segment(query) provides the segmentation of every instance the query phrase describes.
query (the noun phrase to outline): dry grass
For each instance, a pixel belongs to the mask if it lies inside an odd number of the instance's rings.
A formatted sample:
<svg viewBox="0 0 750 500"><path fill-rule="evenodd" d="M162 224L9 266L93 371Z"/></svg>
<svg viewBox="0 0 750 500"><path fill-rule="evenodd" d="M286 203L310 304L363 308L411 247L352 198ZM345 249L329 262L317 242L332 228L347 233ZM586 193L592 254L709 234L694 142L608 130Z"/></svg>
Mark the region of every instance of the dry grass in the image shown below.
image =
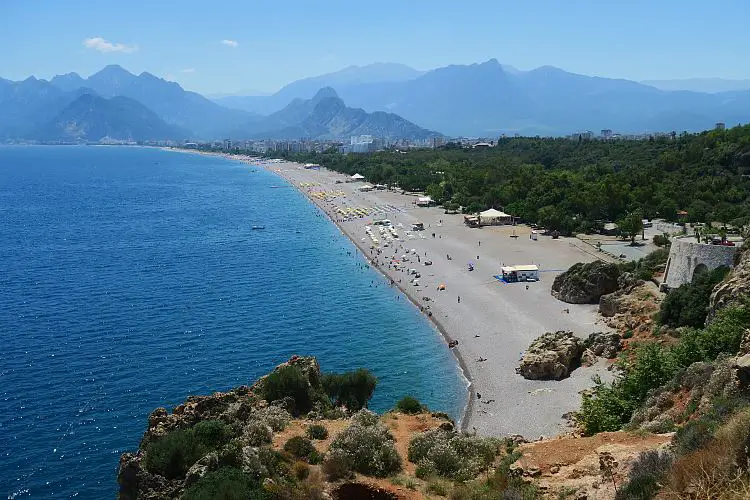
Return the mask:
<svg viewBox="0 0 750 500"><path fill-rule="evenodd" d="M748 467L748 439L750 432L750 408L736 414L724 425L718 429L713 440L703 448L679 458L666 478L666 486L663 492L663 498L675 498L716 499L750 498L750 478L747 473Z"/></svg>

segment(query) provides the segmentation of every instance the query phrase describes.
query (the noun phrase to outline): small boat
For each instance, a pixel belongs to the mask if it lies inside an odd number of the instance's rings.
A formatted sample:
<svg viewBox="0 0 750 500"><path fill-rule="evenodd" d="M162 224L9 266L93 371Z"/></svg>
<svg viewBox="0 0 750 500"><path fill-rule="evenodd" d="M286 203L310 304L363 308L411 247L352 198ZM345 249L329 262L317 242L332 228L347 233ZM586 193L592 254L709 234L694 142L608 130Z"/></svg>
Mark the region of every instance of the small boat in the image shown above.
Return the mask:
<svg viewBox="0 0 750 500"><path fill-rule="evenodd" d="M252 225L252 230L261 230L265 229L265 226L261 226L255 225L253 227Z"/></svg>

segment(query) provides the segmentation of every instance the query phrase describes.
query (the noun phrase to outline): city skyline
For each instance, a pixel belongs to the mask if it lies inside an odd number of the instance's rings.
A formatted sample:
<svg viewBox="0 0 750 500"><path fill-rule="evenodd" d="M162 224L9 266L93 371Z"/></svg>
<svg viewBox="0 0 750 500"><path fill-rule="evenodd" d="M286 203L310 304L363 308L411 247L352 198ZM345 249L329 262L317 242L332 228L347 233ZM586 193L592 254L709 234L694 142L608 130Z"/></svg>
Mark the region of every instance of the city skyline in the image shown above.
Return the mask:
<svg viewBox="0 0 750 500"><path fill-rule="evenodd" d="M750 50L750 37L742 26L750 11L744 2L732 0L721 1L721 8L703 3L668 0L657 5L639 0L624 5L581 2L572 5L545 1L516 4L478 1L470 8L458 8L453 3L416 0L407 5L391 0L367 7L336 0L320 5L308 5L300 1L242 3L233 1L214 6L195 0L170 4L151 4L138 0L123 6L87 2L75 9L59 3L45 0L31 6L18 3L5 5L0 20L0 44L24 49L7 53L0 64L0 77L18 81L32 75L42 79L73 71L86 77L108 64L119 64L135 73L146 71L181 84L184 88L208 94L261 91L270 93L295 80L374 62L395 62L424 71L452 64L469 64L493 58L524 71L549 64L579 74L636 80L712 77L732 79L750 78L750 70L737 64L733 55Z"/></svg>

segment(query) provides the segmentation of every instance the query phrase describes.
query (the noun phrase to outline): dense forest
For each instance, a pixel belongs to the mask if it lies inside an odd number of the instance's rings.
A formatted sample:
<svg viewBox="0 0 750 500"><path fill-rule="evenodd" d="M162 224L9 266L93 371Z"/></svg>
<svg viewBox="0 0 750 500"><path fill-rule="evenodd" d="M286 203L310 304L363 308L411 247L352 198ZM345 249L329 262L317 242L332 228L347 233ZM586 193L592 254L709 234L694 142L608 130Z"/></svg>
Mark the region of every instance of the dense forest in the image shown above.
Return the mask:
<svg viewBox="0 0 750 500"><path fill-rule="evenodd" d="M370 182L394 185L408 191L423 191L448 209L461 207L464 212L474 212L492 207L501 209L524 220L566 233L593 231L604 221L618 221L630 213L639 212L645 217L678 220L677 211L687 211L687 221L744 224L750 212L750 129L749 125L725 130L718 130L638 141L610 141L545 138L500 138L495 148L465 149L454 143L435 150L388 151L360 154L343 154L333 151L322 153L289 153L284 157L297 161L318 163L330 169L349 174L360 173Z"/></svg>

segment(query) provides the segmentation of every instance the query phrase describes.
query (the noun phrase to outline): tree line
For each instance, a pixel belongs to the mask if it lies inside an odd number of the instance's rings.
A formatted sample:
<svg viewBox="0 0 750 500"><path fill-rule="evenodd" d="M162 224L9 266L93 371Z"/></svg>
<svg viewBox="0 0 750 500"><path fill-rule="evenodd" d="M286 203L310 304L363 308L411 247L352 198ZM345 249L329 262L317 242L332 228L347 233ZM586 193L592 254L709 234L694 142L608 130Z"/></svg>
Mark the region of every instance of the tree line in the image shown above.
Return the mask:
<svg viewBox="0 0 750 500"><path fill-rule="evenodd" d="M321 153L286 153L281 156L293 161L318 163L330 169L347 174L361 173L370 182L397 186L406 191L422 191L447 208L460 208L467 214L493 207L501 209L525 221L565 233L594 231L607 221L621 221L636 212L646 218L662 218L674 222L680 217L690 222L719 222L745 225L749 214L750 162L750 124L729 129L636 141L573 140L557 138L500 138L494 148L468 149L452 143L435 150L386 151L357 154L344 154L331 150Z"/></svg>

